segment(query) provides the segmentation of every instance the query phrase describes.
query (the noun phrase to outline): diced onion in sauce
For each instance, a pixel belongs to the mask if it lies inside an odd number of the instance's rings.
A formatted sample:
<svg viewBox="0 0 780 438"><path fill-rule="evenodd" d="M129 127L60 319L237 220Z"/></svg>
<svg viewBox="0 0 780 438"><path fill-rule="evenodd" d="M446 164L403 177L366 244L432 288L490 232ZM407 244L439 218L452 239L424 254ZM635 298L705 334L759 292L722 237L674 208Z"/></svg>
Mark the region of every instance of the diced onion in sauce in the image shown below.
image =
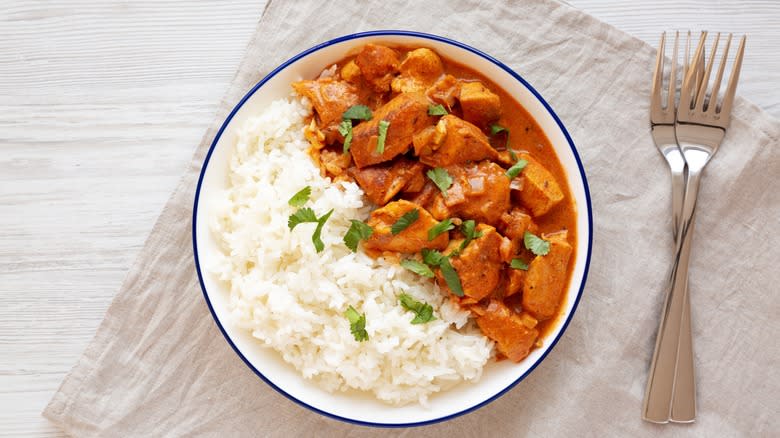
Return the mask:
<svg viewBox="0 0 780 438"><path fill-rule="evenodd" d="M471 191L475 194L479 194L484 192L484 178L482 177L473 177L468 180L471 187Z"/></svg>

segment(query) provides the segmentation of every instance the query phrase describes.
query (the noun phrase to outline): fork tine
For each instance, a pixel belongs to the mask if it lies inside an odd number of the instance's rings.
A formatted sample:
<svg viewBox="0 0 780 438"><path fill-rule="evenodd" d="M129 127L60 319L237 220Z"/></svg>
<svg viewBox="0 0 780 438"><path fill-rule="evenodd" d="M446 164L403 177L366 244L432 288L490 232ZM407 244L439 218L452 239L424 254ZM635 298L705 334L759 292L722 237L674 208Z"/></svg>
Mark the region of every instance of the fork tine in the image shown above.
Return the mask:
<svg viewBox="0 0 780 438"><path fill-rule="evenodd" d="M678 53L678 49L679 31L675 31L675 36L673 49L671 61L671 68L670 72L669 81L667 101L667 109L674 110L675 106L676 84L676 68Z"/></svg>
<svg viewBox="0 0 780 438"><path fill-rule="evenodd" d="M697 67L698 64L703 55L704 45L706 38L708 32L704 31L701 34L699 42L692 58L694 61L689 65L688 70L681 87L681 92L679 108L684 108L688 110L692 109L697 88L698 83L697 78L701 69ZM688 59L686 62L690 62Z"/></svg>
<svg viewBox="0 0 780 438"><path fill-rule="evenodd" d="M698 111L703 111L704 102L711 72L715 63L718 45L720 37L720 33L717 33L710 52L710 58L700 83L700 87L696 97L696 104L695 106Z"/></svg>
<svg viewBox="0 0 780 438"><path fill-rule="evenodd" d="M720 86L726 63L727 63L728 55L732 38L731 32L728 36L723 52L721 56L721 60L711 93L707 110L707 113L714 115L717 105L719 90Z"/></svg>
<svg viewBox="0 0 780 438"><path fill-rule="evenodd" d="M657 53L656 62L652 85L651 96L651 111L661 110L661 95L663 76L663 70L665 47L665 38L666 32L662 33Z"/></svg>
<svg viewBox="0 0 780 438"><path fill-rule="evenodd" d="M727 119L730 115L731 109L735 93L743 59L746 36L743 35L741 39L730 77L728 87L725 92L723 101L719 113Z"/></svg>

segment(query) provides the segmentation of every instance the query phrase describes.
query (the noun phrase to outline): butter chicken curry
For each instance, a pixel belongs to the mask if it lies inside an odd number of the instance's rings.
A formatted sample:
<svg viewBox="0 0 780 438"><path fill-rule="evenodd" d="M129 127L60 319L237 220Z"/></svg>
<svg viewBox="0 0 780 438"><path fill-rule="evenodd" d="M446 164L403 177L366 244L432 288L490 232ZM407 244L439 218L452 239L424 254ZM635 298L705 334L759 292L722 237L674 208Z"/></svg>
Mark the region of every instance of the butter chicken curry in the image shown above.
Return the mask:
<svg viewBox="0 0 780 438"><path fill-rule="evenodd" d="M431 278L460 305L471 311L484 335L495 341L499 355L518 362L527 356L558 314L571 276L576 242L576 211L564 172L546 136L528 113L508 94L478 72L449 60L426 48L390 47L368 43L353 55L323 71L317 79L298 81L292 87L311 102L315 114L305 134L312 146L310 152L325 177L356 182L377 207L366 222L353 221L354 234L369 255L393 258L410 271Z"/></svg>

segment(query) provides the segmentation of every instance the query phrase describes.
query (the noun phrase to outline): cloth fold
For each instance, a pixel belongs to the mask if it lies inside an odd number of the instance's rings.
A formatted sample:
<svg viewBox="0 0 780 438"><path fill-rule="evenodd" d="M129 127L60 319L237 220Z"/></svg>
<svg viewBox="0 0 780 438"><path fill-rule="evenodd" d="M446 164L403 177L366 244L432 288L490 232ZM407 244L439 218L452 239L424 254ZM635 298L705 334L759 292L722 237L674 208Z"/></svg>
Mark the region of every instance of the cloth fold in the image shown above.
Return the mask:
<svg viewBox="0 0 780 438"><path fill-rule="evenodd" d="M172 436L195 435L260 436L404 436L422 433L427 436L618 435L768 436L780 429L776 413L780 379L773 370L780 361L778 327L780 270L775 266L780 250L774 228L780 223L780 192L772 187L780 172L780 123L743 99L738 99L725 141L706 171L700 191L690 281L699 407L697 424L681 426L659 426L640 421L641 402L673 251L668 168L650 138L648 122L649 90L655 52L651 47L575 9L552 0L505 3L470 0L439 1L327 2L307 0L292 2L272 1L267 5L237 73L212 123L90 344L44 411L44 416L70 434L81 436ZM310 46L346 33L389 28L423 31L456 39L493 55L520 73L547 99L571 133L583 161L591 189L595 230L591 267L583 299L566 333L550 355L520 384L498 400L470 414L421 429L387 431L342 423L306 410L274 391L247 368L224 340L209 313L197 281L192 255L191 218L195 187L203 159L219 126L240 97L276 65Z"/></svg>

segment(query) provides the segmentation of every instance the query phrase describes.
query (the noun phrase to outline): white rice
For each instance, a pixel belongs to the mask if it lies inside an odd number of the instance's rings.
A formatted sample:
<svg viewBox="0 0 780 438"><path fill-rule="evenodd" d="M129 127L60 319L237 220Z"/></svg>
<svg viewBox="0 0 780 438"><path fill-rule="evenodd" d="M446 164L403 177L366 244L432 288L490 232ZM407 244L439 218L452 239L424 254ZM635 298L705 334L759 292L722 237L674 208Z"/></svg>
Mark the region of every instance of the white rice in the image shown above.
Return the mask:
<svg viewBox="0 0 780 438"><path fill-rule="evenodd" d="M323 178L307 153L308 144L303 135L305 119L311 111L305 102L290 98L273 101L261 114L248 120L240 131L230 163L229 186L212 228L223 252L212 271L229 286L232 323L251 332L254 337L275 350L304 376L330 391L355 389L372 392L379 400L398 405L414 402L426 405L429 396L462 381L476 381L492 355L493 345L468 319L468 314L446 299L432 282L383 259L372 259L362 252L352 253L342 241L352 219L366 220L372 208L355 183L332 183L329 178ZM317 254L311 239L316 224L306 222L289 231L287 219L296 209L288 205L289 198L308 184L313 191L308 205L320 216L334 209L322 232L325 250ZM413 314L400 307L397 298L403 291L432 305L436 319L428 324L411 325ZM356 342L343 312L351 305L366 316L369 341Z"/></svg>

